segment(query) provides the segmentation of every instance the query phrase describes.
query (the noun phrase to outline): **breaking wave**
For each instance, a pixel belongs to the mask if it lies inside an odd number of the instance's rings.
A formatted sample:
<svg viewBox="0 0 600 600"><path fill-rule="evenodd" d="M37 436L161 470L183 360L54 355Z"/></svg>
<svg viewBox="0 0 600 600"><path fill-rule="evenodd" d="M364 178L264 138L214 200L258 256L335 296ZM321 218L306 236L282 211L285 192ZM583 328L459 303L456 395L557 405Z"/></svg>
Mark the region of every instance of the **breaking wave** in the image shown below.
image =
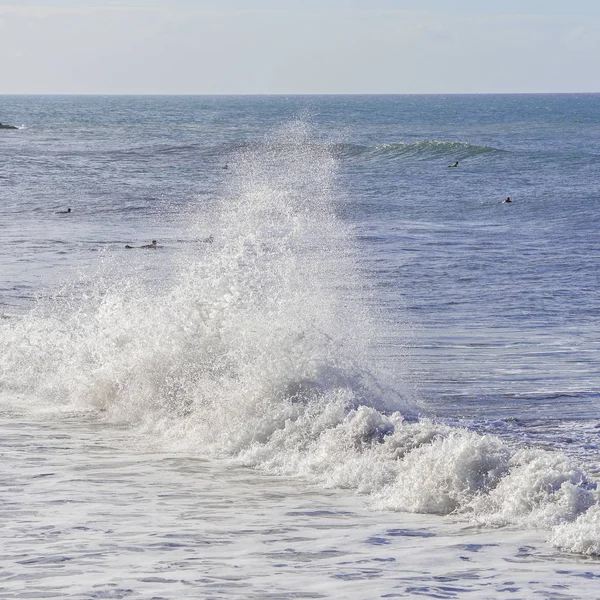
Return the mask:
<svg viewBox="0 0 600 600"><path fill-rule="evenodd" d="M122 254L107 255L100 278L90 278L83 289L80 280L26 315L0 321L0 392L5 409L28 411L86 410L106 421L124 423L158 449L226 456L271 473L301 476L322 485L356 489L375 508L461 516L488 525L516 524L548 529L556 545L577 552L598 554L597 534L598 514L596 491L578 465L558 452L515 447L497 437L414 417L415 410L402 386L406 380L401 363L394 373L381 372L374 359L384 332L394 325L398 338L403 336L402 324L388 322L360 274L359 259L349 227L337 216L336 151L325 144L315 144L308 126L295 122L279 132L261 148L248 149L237 154L230 186L209 214L201 214L190 227L200 240L210 230L214 242L188 246L173 258L169 273L149 279L119 276ZM166 268L159 251L138 254L140 272ZM410 152L446 152L464 147L433 142L406 146ZM374 151L402 153L403 144ZM491 151L466 145L465 152Z"/></svg>

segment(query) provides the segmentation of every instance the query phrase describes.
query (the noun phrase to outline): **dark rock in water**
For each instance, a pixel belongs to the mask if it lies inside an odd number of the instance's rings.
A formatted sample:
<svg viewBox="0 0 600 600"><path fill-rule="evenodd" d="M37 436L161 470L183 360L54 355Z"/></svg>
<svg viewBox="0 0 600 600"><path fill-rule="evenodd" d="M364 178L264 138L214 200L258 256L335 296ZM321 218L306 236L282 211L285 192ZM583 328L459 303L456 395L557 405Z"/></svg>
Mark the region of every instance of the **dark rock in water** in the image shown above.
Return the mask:
<svg viewBox="0 0 600 600"><path fill-rule="evenodd" d="M0 123L0 129L18 129L18 127L10 125L7 125Z"/></svg>

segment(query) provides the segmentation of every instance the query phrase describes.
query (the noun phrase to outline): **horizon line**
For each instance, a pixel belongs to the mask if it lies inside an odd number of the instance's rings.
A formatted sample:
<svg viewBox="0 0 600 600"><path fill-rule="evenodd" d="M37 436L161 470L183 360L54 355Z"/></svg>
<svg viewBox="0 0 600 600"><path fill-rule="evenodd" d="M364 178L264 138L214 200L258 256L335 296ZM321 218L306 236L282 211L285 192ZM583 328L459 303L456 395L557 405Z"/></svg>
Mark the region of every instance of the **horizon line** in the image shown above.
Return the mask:
<svg viewBox="0 0 600 600"><path fill-rule="evenodd" d="M113 92L106 93L98 92L57 92L47 93L43 92L23 93L10 93L0 92L0 96L64 96L124 97L128 96L137 97L252 97L260 96L265 97L288 97L292 96L299 97L343 96L463 96L522 95L599 95L600 91L536 92L381 92L343 92L339 93L333 92L309 92L305 93L299 92L291 93L279 92L267 93L263 92L255 93L179 93L127 92L123 93Z"/></svg>

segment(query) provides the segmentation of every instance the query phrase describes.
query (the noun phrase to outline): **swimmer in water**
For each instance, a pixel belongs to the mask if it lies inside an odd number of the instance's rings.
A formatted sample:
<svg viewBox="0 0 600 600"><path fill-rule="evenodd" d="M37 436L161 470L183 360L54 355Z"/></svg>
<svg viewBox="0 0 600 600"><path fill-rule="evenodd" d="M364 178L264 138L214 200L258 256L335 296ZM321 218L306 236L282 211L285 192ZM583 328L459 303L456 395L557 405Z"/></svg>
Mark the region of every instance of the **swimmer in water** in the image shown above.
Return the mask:
<svg viewBox="0 0 600 600"><path fill-rule="evenodd" d="M67 210L65 211L56 211L55 215L56 214L67 214L71 213L71 208L67 208Z"/></svg>
<svg viewBox="0 0 600 600"><path fill-rule="evenodd" d="M512 203L512 201L510 197L507 197L504 201L503 199L503 203Z"/></svg>
<svg viewBox="0 0 600 600"><path fill-rule="evenodd" d="M157 242L156 240L152 240L151 244L148 244L140 246L139 248L146 249L156 249L157 247ZM124 246L127 249L132 249L137 248L128 244Z"/></svg>
<svg viewBox="0 0 600 600"><path fill-rule="evenodd" d="M460 164L459 163L457 160L456 162L450 165L448 165L448 168L456 167Z"/></svg>

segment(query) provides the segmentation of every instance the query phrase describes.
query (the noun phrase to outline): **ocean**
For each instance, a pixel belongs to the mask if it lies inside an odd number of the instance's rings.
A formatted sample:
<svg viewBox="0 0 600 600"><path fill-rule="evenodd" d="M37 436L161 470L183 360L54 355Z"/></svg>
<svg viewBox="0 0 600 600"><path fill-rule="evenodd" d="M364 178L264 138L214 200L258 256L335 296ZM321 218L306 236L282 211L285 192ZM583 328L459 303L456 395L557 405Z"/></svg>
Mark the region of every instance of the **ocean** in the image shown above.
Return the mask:
<svg viewBox="0 0 600 600"><path fill-rule="evenodd" d="M537 95L316 96L0 96L0 121L19 127L0 131L0 598L44 598L101 599L498 598L600 598L600 268L600 94Z"/></svg>

